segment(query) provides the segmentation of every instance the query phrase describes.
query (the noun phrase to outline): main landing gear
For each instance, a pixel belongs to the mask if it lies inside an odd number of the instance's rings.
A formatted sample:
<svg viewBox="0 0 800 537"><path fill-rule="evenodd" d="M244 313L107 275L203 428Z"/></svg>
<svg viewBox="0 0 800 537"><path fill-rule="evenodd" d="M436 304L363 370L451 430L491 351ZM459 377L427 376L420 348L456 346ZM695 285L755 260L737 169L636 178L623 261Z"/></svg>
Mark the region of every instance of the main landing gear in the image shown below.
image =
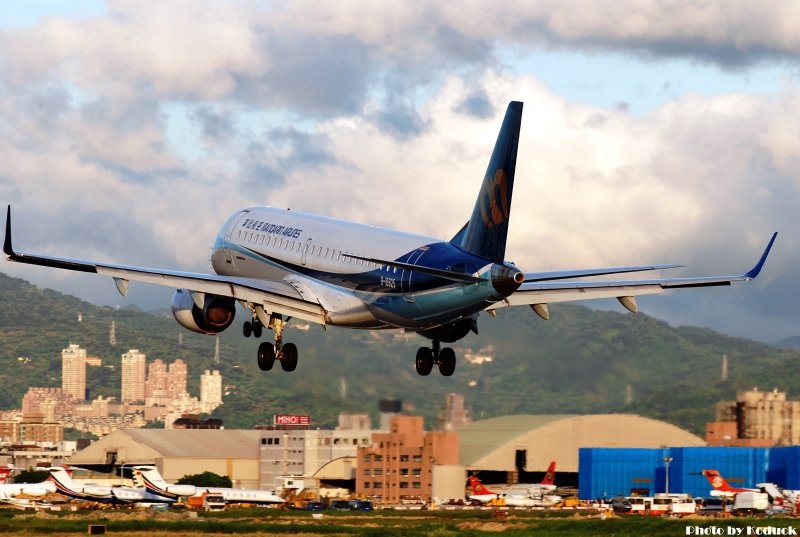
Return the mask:
<svg viewBox="0 0 800 537"><path fill-rule="evenodd" d="M259 369L263 371L268 371L272 369L276 360L280 361L281 367L285 372L290 372L296 369L298 361L298 350L295 344L282 342L283 329L291 318L287 317L285 321L280 314L272 314L267 328L274 330L275 343L263 342L258 347L257 361ZM263 331L263 326L255 314L252 321L246 321L243 326L243 334L246 338L252 335L256 338L260 338Z"/></svg>
<svg viewBox="0 0 800 537"><path fill-rule="evenodd" d="M417 352L415 365L417 373L422 376L426 376L430 374L434 365L438 366L440 374L444 376L452 376L454 372L456 364L456 356L454 350L448 347L440 348L440 342L434 339L432 348L426 347L420 347Z"/></svg>

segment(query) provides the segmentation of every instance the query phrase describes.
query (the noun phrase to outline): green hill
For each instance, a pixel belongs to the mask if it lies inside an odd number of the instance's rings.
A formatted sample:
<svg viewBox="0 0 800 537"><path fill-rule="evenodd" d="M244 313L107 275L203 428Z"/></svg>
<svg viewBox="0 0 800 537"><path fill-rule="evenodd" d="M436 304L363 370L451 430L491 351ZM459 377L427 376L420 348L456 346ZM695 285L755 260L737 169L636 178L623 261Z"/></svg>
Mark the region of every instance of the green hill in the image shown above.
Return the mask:
<svg viewBox="0 0 800 537"><path fill-rule="evenodd" d="M28 386L60 386L60 351L72 342L103 359L103 367L86 371L90 396L119 396L119 356L134 347L154 358L170 362L180 357L189 363L190 393L197 395L200 373L205 369L220 368L226 388L225 404L213 415L232 427L248 427L269 422L274 413L305 413L311 415L315 426L334 426L339 412L369 412L376 420L378 399L401 398L409 411L425 416L432 427L448 392L463 393L475 419L515 413L564 413L631 412L667 420L702 435L704 423L713 419L716 401L733 398L737 390L754 387L787 390L791 398L800 395L800 379L790 374L800 363L800 351L786 350L693 327L676 328L645 315L599 311L576 305L551 305L551 321L542 321L526 308L499 310L496 318L481 316L479 336L471 335L455 345L460 358L454 377L418 377L413 364L416 349L426 341L413 334L336 329L290 323L283 340L298 344L300 355L298 370L290 375L279 369L264 374L255 366L256 340L241 337L242 310L233 326L221 336L221 365L213 364L215 338L185 331L168 315L101 307L0 274L0 382L5 388L0 394L0 408L18 408ZM729 356L730 374L726 382L719 381L722 354ZM491 355L491 361L471 363L463 357L469 353ZM109 343L111 321L116 325L116 346ZM625 404L629 385L634 402Z"/></svg>

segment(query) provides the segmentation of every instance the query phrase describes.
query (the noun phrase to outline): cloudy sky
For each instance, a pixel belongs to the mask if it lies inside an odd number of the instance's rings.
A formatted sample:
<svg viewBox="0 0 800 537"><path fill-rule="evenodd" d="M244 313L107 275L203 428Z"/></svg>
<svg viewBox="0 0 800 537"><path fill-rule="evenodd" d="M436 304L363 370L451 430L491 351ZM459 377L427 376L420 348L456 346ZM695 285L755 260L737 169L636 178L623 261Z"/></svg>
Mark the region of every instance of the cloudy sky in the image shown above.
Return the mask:
<svg viewBox="0 0 800 537"><path fill-rule="evenodd" d="M797 246L800 225L800 5L779 0L638 1L434 2L134 1L41 0L0 4L0 200L13 205L17 249L148 266L208 271L211 242L225 218L240 207L262 204L299 209L447 238L468 218L507 102L525 101L508 256L526 271L648 263L686 263L675 275L742 274L754 264L773 230L781 233L759 281L728 288L682 291L640 300L640 309L672 323L709 326L725 333L769 341L800 334L800 257ZM119 298L112 280L3 262L1 271L102 304L166 305L172 292L133 283L128 299ZM613 300L601 306L620 309Z"/></svg>

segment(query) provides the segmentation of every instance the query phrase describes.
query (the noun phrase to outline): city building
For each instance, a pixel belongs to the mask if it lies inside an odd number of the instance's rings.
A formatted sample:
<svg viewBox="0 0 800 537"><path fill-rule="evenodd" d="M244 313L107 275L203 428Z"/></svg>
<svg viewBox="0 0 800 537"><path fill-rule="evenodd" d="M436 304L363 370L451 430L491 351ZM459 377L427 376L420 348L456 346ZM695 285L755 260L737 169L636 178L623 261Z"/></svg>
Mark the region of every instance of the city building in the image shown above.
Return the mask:
<svg viewBox="0 0 800 537"><path fill-rule="evenodd" d="M440 413L439 420L439 429L446 431L455 430L464 426L469 425L472 421L470 413L465 407L464 395L453 393L446 395L445 405Z"/></svg>
<svg viewBox="0 0 800 537"><path fill-rule="evenodd" d="M52 407L52 421L56 421L73 412L73 397L69 394L64 392L62 388L30 387L22 398L22 415L33 415L44 414L50 417L49 410L44 410L43 406Z"/></svg>
<svg viewBox="0 0 800 537"><path fill-rule="evenodd" d="M179 359L168 365L159 358L147 365L148 372L145 384L145 406L169 406L173 401L184 399L187 395L187 376L188 368L184 361Z"/></svg>
<svg viewBox="0 0 800 537"><path fill-rule="evenodd" d="M173 363L169 364L166 379L166 389L167 395L170 400L175 400L183 398L188 394L187 389L188 366L182 359L176 359Z"/></svg>
<svg viewBox="0 0 800 537"><path fill-rule="evenodd" d="M390 419L390 432L373 432L370 446L358 447L357 460L356 493L361 497L369 498L378 503L430 502L433 497L448 498L464 497L465 468L459 466L459 434L454 432L425 432L423 417L396 415ZM434 493L434 468L438 466L455 468L457 486L449 491Z"/></svg>
<svg viewBox="0 0 800 537"><path fill-rule="evenodd" d="M19 426L19 435L18 442L23 443L50 443L54 444L63 441L64 437L64 428L62 424L51 421L46 421L44 416L41 415L23 416Z"/></svg>
<svg viewBox="0 0 800 537"><path fill-rule="evenodd" d="M216 408L222 404L222 376L218 370L211 371L205 370L200 379L200 402L201 412L206 413L212 413Z"/></svg>
<svg viewBox="0 0 800 537"><path fill-rule="evenodd" d="M281 488L286 484L286 477L307 478L310 483L317 473L332 461L356 457L358 448L370 445L372 432L369 417L363 414L353 415L339 415L339 427L334 430L311 429L310 417L306 416L289 415L275 416L272 427L259 428L260 437L259 442L260 475L259 480L264 488ZM338 476L338 480L347 481L355 478L354 466L350 465L348 474Z"/></svg>
<svg viewBox="0 0 800 537"><path fill-rule="evenodd" d="M86 350L75 344L70 344L68 348L62 350L62 388L63 392L69 394L75 401L84 401L86 398Z"/></svg>
<svg viewBox="0 0 800 537"><path fill-rule="evenodd" d="M135 349L131 349L126 353L121 356L121 397L120 399L122 403L137 403L145 401L145 387L146 355Z"/></svg>
<svg viewBox="0 0 800 537"><path fill-rule="evenodd" d="M706 423L706 440L710 445L721 446L764 446L800 444L800 401L788 401L786 393L776 390L763 392L754 387L752 390L738 392L735 401L718 402L716 409L716 422Z"/></svg>
<svg viewBox="0 0 800 537"><path fill-rule="evenodd" d="M166 378L167 374L167 366L161 359L157 359L147 365L147 376L145 386L145 406L164 406L168 403L167 386Z"/></svg>

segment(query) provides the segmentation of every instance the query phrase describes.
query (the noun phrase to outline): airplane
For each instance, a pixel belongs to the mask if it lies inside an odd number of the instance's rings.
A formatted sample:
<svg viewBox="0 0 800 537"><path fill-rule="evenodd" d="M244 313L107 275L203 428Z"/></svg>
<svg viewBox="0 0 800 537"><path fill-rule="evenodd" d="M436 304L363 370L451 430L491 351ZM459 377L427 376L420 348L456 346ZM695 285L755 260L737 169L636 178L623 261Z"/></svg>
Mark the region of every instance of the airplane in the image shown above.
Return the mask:
<svg viewBox="0 0 800 537"><path fill-rule="evenodd" d="M135 466L133 469L134 482L137 487L143 487L152 494L172 498L176 500L180 497L196 496L197 489L194 485L182 484L168 484L161 476L157 469L152 466Z"/></svg>
<svg viewBox="0 0 800 537"><path fill-rule="evenodd" d="M494 501L499 499L503 500L506 506L519 507L551 506L560 502L562 498L556 494L547 494L554 490L555 486L550 483L512 485L501 490L493 491L484 486L476 475L472 475L468 479L473 494L469 495L469 499L485 503Z"/></svg>
<svg viewBox="0 0 800 537"><path fill-rule="evenodd" d="M598 281L584 278L674 268L676 264L596 268L525 273L505 258L523 104L515 101L509 103L469 221L449 241L280 208L257 206L238 210L225 221L213 244L211 262L214 273L194 273L58 257L15 250L12 244L10 204L8 208L3 251L9 261L113 277L120 295L127 296L130 280L177 288L170 303L175 320L188 330L211 335L220 333L233 324L237 301L248 315L242 326L243 336L260 338L264 328L273 330L274 342L262 342L258 347L257 360L260 370L270 371L277 360L284 371L295 371L298 361L297 345L282 341L285 325L294 318L322 325L361 329L403 329L431 340L431 345L418 348L414 364L418 375L429 375L435 365L443 376L452 376L456 366L456 352L447 346L478 330L477 318L483 311L495 317L498 308L526 305L547 321L550 303L615 297L628 311L637 312L636 296L661 293L665 290L725 285L758 277L778 233L773 234L758 263L742 275Z"/></svg>
<svg viewBox="0 0 800 537"><path fill-rule="evenodd" d="M23 498L34 498L38 499L43 497L50 493L56 492L56 488L53 482L48 480L38 483L10 483L6 482L9 474L17 468L10 466L0 468L0 475L2 475L3 481L0 485L0 502L23 505L27 505L29 502L23 500Z"/></svg>
<svg viewBox="0 0 800 537"><path fill-rule="evenodd" d="M555 479L556 461L551 461L542 479L539 483L520 483L509 485L495 485L495 492L488 492L489 495L497 493L502 494L509 494L535 496L539 497L548 492L552 492L556 490ZM470 484L479 487L485 487L476 476L470 476ZM475 491L475 487L473 487L473 492Z"/></svg>
<svg viewBox="0 0 800 537"><path fill-rule="evenodd" d="M176 500L160 495L155 495L143 488L115 487L90 484L81 485L75 482L63 467L50 467L50 478L54 484L57 492L74 499L93 502L115 504L133 504L172 503Z"/></svg>
<svg viewBox="0 0 800 537"><path fill-rule="evenodd" d="M732 487L717 470L713 469L708 470L702 470L701 474L707 478L712 487L712 495L719 496L726 496L731 497L737 494L747 492L760 492L760 490L756 488L752 488Z"/></svg>
<svg viewBox="0 0 800 537"><path fill-rule="evenodd" d="M11 464L4 466L0 466L0 485L5 484L7 481L9 476L15 468Z"/></svg>
<svg viewBox="0 0 800 537"><path fill-rule="evenodd" d="M273 504L284 503L285 500L271 491L255 489L240 489L217 487L197 487L193 485L171 485L166 482L156 467L152 466L138 466L133 468L135 479L141 479L147 491L152 494L175 499L179 496L200 496L204 494L208 494L221 496L226 503L251 504Z"/></svg>

